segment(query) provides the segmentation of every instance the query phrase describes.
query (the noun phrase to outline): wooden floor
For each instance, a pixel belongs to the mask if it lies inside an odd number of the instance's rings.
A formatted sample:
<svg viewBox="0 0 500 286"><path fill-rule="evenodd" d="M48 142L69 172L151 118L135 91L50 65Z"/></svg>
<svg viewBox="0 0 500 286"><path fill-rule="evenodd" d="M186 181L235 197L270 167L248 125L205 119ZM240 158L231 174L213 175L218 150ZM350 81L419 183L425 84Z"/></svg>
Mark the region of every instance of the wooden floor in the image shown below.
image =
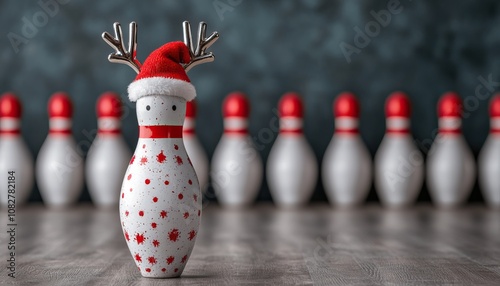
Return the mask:
<svg viewBox="0 0 500 286"><path fill-rule="evenodd" d="M500 211L491 210L481 205L467 206L460 209L439 211L427 205L396 211L386 210L375 204L349 210L334 209L325 204L313 205L301 210L279 211L270 204L261 204L243 211L223 210L213 203L204 209L202 225L194 251L181 278L164 280L141 278L127 249L120 227L117 211L100 211L89 205L81 205L65 211L46 210L41 204L18 209L17 262L17 279L8 278L5 266L0 269L0 283L16 282L20 285L231 285L245 284L326 285L434 285L451 284L474 285L500 285ZM1 262L7 260L6 229L0 233ZM6 215L2 215L0 221L5 229L7 222Z"/></svg>

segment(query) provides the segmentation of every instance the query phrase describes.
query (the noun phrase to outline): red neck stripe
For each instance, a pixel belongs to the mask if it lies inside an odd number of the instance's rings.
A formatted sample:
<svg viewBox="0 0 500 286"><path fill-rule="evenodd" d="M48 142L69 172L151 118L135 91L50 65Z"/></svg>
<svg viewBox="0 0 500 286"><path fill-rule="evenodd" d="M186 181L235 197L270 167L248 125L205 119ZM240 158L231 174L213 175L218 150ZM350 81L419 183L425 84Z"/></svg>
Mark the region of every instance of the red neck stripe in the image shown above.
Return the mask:
<svg viewBox="0 0 500 286"><path fill-rule="evenodd" d="M11 130L0 130L0 134L3 135L18 135L20 134L20 130L18 129L15 129Z"/></svg>
<svg viewBox="0 0 500 286"><path fill-rule="evenodd" d="M49 132L49 134L56 135L69 135L71 134L71 130L67 129L59 129L61 130L50 129Z"/></svg>
<svg viewBox="0 0 500 286"><path fill-rule="evenodd" d="M491 129L490 132L492 134L500 134L500 129Z"/></svg>
<svg viewBox="0 0 500 286"><path fill-rule="evenodd" d="M187 134L192 135L190 134L195 134L195 130L193 129L183 129L183 134Z"/></svg>
<svg viewBox="0 0 500 286"><path fill-rule="evenodd" d="M302 134L303 132L303 130L301 129L281 129L280 132L282 134Z"/></svg>
<svg viewBox="0 0 500 286"><path fill-rule="evenodd" d="M139 126L139 138L182 138L182 130L183 126L181 125L177 126L173 125L153 125L151 126Z"/></svg>
<svg viewBox="0 0 500 286"><path fill-rule="evenodd" d="M439 129L439 133L442 134L461 134L461 130L459 129Z"/></svg>
<svg viewBox="0 0 500 286"><path fill-rule="evenodd" d="M408 134L410 133L409 129L388 129L387 128L386 133L393 134Z"/></svg>
<svg viewBox="0 0 500 286"><path fill-rule="evenodd" d="M225 129L224 132L226 134L237 134L244 135L248 134L248 130L246 129Z"/></svg>
<svg viewBox="0 0 500 286"><path fill-rule="evenodd" d="M109 129L107 130L103 129L99 129L98 132L98 134L105 135L117 135L121 133L121 130L119 129Z"/></svg>
<svg viewBox="0 0 500 286"><path fill-rule="evenodd" d="M360 131L356 128L357 129L335 129L335 133L344 134L358 134L359 132Z"/></svg>

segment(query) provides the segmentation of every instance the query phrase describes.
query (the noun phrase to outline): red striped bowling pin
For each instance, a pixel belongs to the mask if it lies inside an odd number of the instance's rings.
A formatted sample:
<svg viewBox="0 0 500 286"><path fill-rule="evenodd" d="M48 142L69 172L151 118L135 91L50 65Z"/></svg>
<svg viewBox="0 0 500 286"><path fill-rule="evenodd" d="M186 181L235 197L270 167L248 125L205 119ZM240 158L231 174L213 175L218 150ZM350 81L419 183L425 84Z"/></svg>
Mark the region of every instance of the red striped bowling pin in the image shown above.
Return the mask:
<svg viewBox="0 0 500 286"><path fill-rule="evenodd" d="M94 204L100 207L118 206L121 184L130 159L132 155L121 133L122 104L118 95L111 92L106 92L100 96L97 102L98 132L96 137L91 146L87 155L86 166L86 180L90 195Z"/></svg>
<svg viewBox="0 0 500 286"><path fill-rule="evenodd" d="M33 158L22 137L20 131L20 127L22 111L22 107L20 102L16 95L12 93L4 93L0 99L0 171L2 175L0 179L0 205L5 206L14 202L18 205L25 203L28 199L33 187L34 175ZM10 171L14 171L11 176L15 178L13 183L9 183ZM12 195L10 203L9 200L9 194ZM15 193L11 192L15 189ZM10 189L9 184L12 186Z"/></svg>
<svg viewBox="0 0 500 286"><path fill-rule="evenodd" d="M184 144L187 152L195 170L200 184L201 189L204 193L208 186L209 172L209 164L208 157L202 145L197 136L195 131L196 123L196 116L197 110L196 105L196 101L192 100L187 102L186 107L186 118L184 122L183 129L183 134Z"/></svg>
<svg viewBox="0 0 500 286"><path fill-rule="evenodd" d="M49 133L38 154L36 165L36 177L42 198L45 204L50 207L63 207L71 205L77 201L81 193L83 186L84 173L83 160L77 150L77 145L71 133L73 107L70 99L66 93L58 92L51 96L48 104L49 120Z"/></svg>
<svg viewBox="0 0 500 286"><path fill-rule="evenodd" d="M302 205L309 201L314 191L318 175L318 170L317 161L312 149L306 139L302 131L303 123L303 106L302 101L299 95L295 93L286 93L279 102L280 132L270 152L267 164L267 180L273 200L279 207L292 207Z"/></svg>
<svg viewBox="0 0 500 286"><path fill-rule="evenodd" d="M332 204L343 206L350 206L362 203L366 198L370 189L372 177L372 161L369 153L358 132L359 116L359 104L354 94L347 92L340 94L334 103L335 127L335 132L331 141L328 146L323 159L322 166L322 175L323 183L327 197Z"/></svg>
<svg viewBox="0 0 500 286"><path fill-rule="evenodd" d="M394 92L389 97L386 102L385 110L386 114L386 133L378 150L375 156L374 168L375 174L375 186L379 197L382 203L389 207L399 207L411 204L415 202L423 184L424 175L423 156L414 143L410 131L410 122L411 108L410 101L406 94L399 92Z"/></svg>
<svg viewBox="0 0 500 286"><path fill-rule="evenodd" d="M260 155L255 149L251 138L248 133L248 119L250 108L249 103L245 95L238 92L228 95L223 104L224 132L214 152L211 168L211 176L214 189L218 200L221 205L231 207L238 207L250 204L254 202L260 189L263 173L262 161Z"/></svg>
<svg viewBox="0 0 500 286"><path fill-rule="evenodd" d="M459 205L465 202L468 198L472 190L475 178L475 165L474 158L461 132L462 117L462 101L456 92L448 92L443 95L438 103L439 132L434 141L427 157L427 164L426 173L429 192L433 201L437 206L444 207L451 207Z"/></svg>
<svg viewBox="0 0 500 286"><path fill-rule="evenodd" d="M489 109L490 115L490 133L480 152L478 160L478 173L481 190L486 202L489 206L499 208L500 206L500 94L496 94L491 100Z"/></svg>

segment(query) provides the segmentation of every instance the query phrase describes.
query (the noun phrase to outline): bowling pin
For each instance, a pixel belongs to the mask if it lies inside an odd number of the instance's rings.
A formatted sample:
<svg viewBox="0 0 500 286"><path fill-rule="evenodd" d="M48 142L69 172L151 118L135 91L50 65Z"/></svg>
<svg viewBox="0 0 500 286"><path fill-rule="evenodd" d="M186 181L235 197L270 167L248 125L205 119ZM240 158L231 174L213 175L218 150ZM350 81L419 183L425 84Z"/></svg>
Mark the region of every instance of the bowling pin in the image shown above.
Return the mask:
<svg viewBox="0 0 500 286"><path fill-rule="evenodd" d="M490 113L490 133L479 154L478 163L478 174L480 187L486 203L491 207L500 208L500 94L496 94L491 100L489 109Z"/></svg>
<svg viewBox="0 0 500 286"><path fill-rule="evenodd" d="M71 133L73 109L72 102L66 93L58 92L51 96L48 105L49 119L49 133L38 154L36 165L36 177L39 189L43 200L46 205L50 207L66 207L76 202L80 196L83 186L84 173L83 160L77 149L77 145Z"/></svg>
<svg viewBox="0 0 500 286"><path fill-rule="evenodd" d="M202 192L206 191L208 187L209 169L209 164L208 157L201 143L196 135L195 129L196 119L196 104L195 100L191 101L188 101L186 105L186 116L183 127L183 136L185 147L198 177L198 178Z"/></svg>
<svg viewBox="0 0 500 286"><path fill-rule="evenodd" d="M465 202L469 197L472 190L475 178L475 165L474 158L461 132L462 99L454 92L448 92L441 97L438 104L439 132L431 146L427 159L427 166L426 171L428 188L432 200L438 207L452 207L457 206Z"/></svg>
<svg viewBox="0 0 500 286"><path fill-rule="evenodd" d="M362 203L366 198L371 187L372 173L372 162L370 154L362 140L358 132L359 118L359 104L354 94L348 92L344 92L338 96L334 104L335 122L335 132L328 146L323 159L322 166L322 177L323 183L327 197L331 203L340 206L352 206Z"/></svg>
<svg viewBox="0 0 500 286"><path fill-rule="evenodd" d="M118 206L121 184L130 159L132 155L121 133L120 126L121 128L122 105L118 95L112 92L108 92L101 95L97 102L98 129L98 133L91 146L87 155L85 171L86 181L90 195L95 205L101 207L107 207Z"/></svg>
<svg viewBox="0 0 500 286"><path fill-rule="evenodd" d="M120 218L125 239L132 256L142 276L156 278L178 277L182 274L194 246L201 218L201 191L195 171L184 146L182 130L186 112L186 102L194 99L196 91L185 71L195 65L213 60L213 55L205 53L205 49L217 39L218 34L214 33L205 39L206 24L200 23L198 47L194 50L191 40L191 30L188 22L184 22L184 42L171 42L163 45L151 53L142 66L135 58L136 25L133 21L130 25L130 44L125 59L121 51L124 44L121 38L121 29L118 23L114 24L116 39L107 33L103 33L103 39L118 52L110 54L110 62L116 57L124 60L118 61L134 68L139 74L128 87L129 100L136 103L136 110L139 127L139 139L123 180L119 205Z"/></svg>
<svg viewBox="0 0 500 286"><path fill-rule="evenodd" d="M303 107L301 98L295 93L286 93L279 102L280 132L276 140L271 149L267 163L267 180L273 200L279 207L293 207L302 205L308 202L313 194L318 176L318 172L317 161L312 149L306 139L302 131L303 123Z"/></svg>
<svg viewBox="0 0 500 286"><path fill-rule="evenodd" d="M249 102L244 94L236 92L227 96L223 104L224 132L214 152L211 168L211 176L214 189L218 200L221 205L229 207L238 207L250 204L255 201L261 186L263 171L262 161L260 155L256 150L248 133Z"/></svg>
<svg viewBox="0 0 500 286"><path fill-rule="evenodd" d="M414 143L410 131L410 122L411 108L409 99L403 92L395 92L389 96L386 102L385 110L386 114L386 133L379 148L376 153L375 157L374 168L375 175L374 180L377 193L383 205L390 207L401 207L411 204L415 202L423 184L424 175L423 156Z"/></svg>
<svg viewBox="0 0 500 286"><path fill-rule="evenodd" d="M0 178L0 205L5 206L14 204L19 205L26 203L32 191L34 176L33 158L20 132L22 109L21 103L15 94L11 93L4 93L0 99L0 173L2 174ZM12 181L8 178L12 176Z"/></svg>

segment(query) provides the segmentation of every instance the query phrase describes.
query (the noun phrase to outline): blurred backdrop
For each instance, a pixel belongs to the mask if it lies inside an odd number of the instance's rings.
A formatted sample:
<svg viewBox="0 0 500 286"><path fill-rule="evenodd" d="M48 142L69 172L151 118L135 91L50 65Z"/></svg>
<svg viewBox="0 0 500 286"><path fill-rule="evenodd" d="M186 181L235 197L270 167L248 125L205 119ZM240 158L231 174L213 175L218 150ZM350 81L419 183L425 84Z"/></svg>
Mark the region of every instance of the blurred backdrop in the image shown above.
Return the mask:
<svg viewBox="0 0 500 286"><path fill-rule="evenodd" d="M319 0L283 1L217 0L195 1L94 1L71 0L9 1L0 1L0 26L2 31L0 45L0 91L14 91L21 97L24 107L22 132L33 154L37 154L48 132L47 100L54 91L67 91L74 101L75 111L73 132L83 151L87 151L96 133L95 102L101 93L110 90L121 94L125 107L123 133L133 151L137 140L138 131L134 105L127 101L126 87L136 75L129 67L108 63L107 56L112 50L100 39L103 31L112 31L112 22L119 21L128 36L128 22L138 22L138 57L142 62L152 50L169 41L182 40L182 20L189 20L195 29L199 20L208 22L208 32L217 30L222 38L210 49L216 54L216 62L194 68L189 74L198 91L198 119L197 132L210 157L222 133L221 102L229 92L239 90L247 93L251 103L250 131L259 147L265 161L277 134L268 132L271 120L276 114L273 110L282 94L288 91L296 91L302 94L306 107L304 131L320 162L334 130L332 102L341 91L350 90L357 94L361 103L361 134L373 155L385 132L384 101L393 90L402 90L408 93L413 103L412 132L422 150L427 151L437 129L436 102L445 91L457 90L465 100L466 113L463 127L466 138L475 154L479 151L488 133L489 123L487 108L489 99L500 85L500 2L494 0L472 1L431 1L391 0L341 1ZM326 199L319 179L314 200ZM271 200L265 181L258 199ZM470 200L483 200L476 186ZM37 188L30 200L41 200ZM424 188L419 200L429 200ZM90 200L86 189L81 200ZM369 200L377 200L373 189Z"/></svg>

